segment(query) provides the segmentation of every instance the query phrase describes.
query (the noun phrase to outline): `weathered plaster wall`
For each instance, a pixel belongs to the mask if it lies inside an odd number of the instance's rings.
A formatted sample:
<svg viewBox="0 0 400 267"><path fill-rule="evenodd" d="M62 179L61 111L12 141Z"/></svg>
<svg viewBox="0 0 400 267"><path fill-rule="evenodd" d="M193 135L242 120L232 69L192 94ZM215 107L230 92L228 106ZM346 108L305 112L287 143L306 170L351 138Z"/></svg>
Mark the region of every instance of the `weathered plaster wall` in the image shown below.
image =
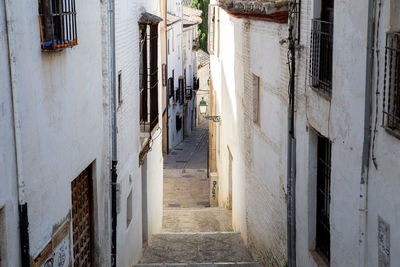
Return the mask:
<svg viewBox="0 0 400 267"><path fill-rule="evenodd" d="M219 177L219 205L229 207L229 152L232 156L232 198L233 220L235 230L240 231L255 257L266 264L283 265L286 261L286 207L285 194L286 166L285 148L286 138L286 124L282 123L286 118L287 101L286 96L287 85L286 48L280 46L279 42L286 33L286 26L273 23L252 21L230 17L225 11L220 10L220 34L217 25L215 36L220 36L220 40L214 40L221 46L219 59L215 55L211 55L211 76L217 99L217 114L221 114L222 121L217 129L217 166ZM253 74L260 77L260 126L253 121L253 98Z"/></svg>
<svg viewBox="0 0 400 267"><path fill-rule="evenodd" d="M10 83L9 62L7 38L6 19L5 14L4 1L0 1L0 84L2 84L2 88L0 91L0 126L1 132L0 137L0 168L2 173L0 177L0 266L19 266L20 262L18 220L18 200L17 187L16 164L14 140L14 134L12 102L12 93Z"/></svg>
<svg viewBox="0 0 400 267"><path fill-rule="evenodd" d="M159 129L154 133L152 147L147 156L146 165L139 166L139 154L141 147L140 139L139 112L139 34L138 21L142 13L146 11L162 18L160 1L140 1L116 0L116 71L121 73L122 104L118 107L117 116L118 136L118 181L121 185L120 198L120 211L118 215L117 243L118 265L125 266L130 266L137 263L141 258L143 246L142 242L143 230L147 232L148 236L161 230L162 214L162 169L162 140L161 135L162 129L162 81L159 82ZM128 196L132 191L132 220L128 226L127 222ZM147 185L147 192L142 192L142 173L146 173ZM142 214L142 193L147 200L147 214ZM161 64L161 38L159 38L159 73L162 69ZM147 231L142 225L142 216L147 216ZM164 34L159 25L159 35Z"/></svg>
<svg viewBox="0 0 400 267"><path fill-rule="evenodd" d="M176 91L179 86L179 77L183 75L182 39L182 33L183 25L181 20L169 26L167 30L167 34L169 41L170 48L170 52L168 55L168 78L172 77L173 72L174 74L174 93L176 96ZM183 139L183 126L178 132L176 129L176 115L183 116L183 106L175 100L174 102L174 97L170 97L169 100L168 121L169 129L169 149L171 149L181 142Z"/></svg>
<svg viewBox="0 0 400 267"><path fill-rule="evenodd" d="M197 125L199 125L204 120L203 116L200 115L199 104L203 97L206 102L209 103L209 88L210 68L210 63L199 69L198 70L199 85L199 89L196 96L196 100L197 104L196 103L197 111Z"/></svg>
<svg viewBox="0 0 400 267"><path fill-rule="evenodd" d="M31 256L36 256L47 244L57 227L71 214L71 182L88 166L94 161L94 191L96 256L99 261L107 263L106 254L109 250L108 237L100 229L104 229L106 217L103 199L109 196L104 187L106 175L102 166L106 153L104 145L102 49L102 31L101 12L102 4L97 1L76 2L79 45L70 49L53 53L41 53L37 2L27 3L22 10L19 3L13 1L10 6L15 39L17 43L15 60L16 66L16 87L19 93L15 96L19 103L20 113L22 149L22 158L28 207Z"/></svg>

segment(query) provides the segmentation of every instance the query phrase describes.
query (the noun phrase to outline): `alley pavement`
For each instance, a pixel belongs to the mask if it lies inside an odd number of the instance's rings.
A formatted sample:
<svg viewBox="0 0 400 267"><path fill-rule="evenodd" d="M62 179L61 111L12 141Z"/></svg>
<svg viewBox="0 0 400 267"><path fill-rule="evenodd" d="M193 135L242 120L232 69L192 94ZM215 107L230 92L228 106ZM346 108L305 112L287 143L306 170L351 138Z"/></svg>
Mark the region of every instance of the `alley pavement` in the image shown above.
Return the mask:
<svg viewBox="0 0 400 267"><path fill-rule="evenodd" d="M232 223L232 212L226 208L210 207L210 184L207 175L208 122L204 122L193 131L191 135L173 149L168 155L164 155L164 204L162 232L151 237L139 266L217 266L221 265L228 266L238 265L245 266L262 266L258 263L253 261L245 246L240 233L233 232Z"/></svg>

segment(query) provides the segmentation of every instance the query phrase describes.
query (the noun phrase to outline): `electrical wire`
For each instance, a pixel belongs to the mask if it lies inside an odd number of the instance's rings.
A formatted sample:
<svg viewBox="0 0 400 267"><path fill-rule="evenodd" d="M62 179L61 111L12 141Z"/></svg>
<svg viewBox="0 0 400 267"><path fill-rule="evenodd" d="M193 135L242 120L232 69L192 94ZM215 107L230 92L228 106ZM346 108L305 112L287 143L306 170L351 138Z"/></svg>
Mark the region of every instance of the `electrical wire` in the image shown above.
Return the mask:
<svg viewBox="0 0 400 267"><path fill-rule="evenodd" d="M377 68L376 89L375 104L376 105L375 110L375 118L373 135L372 144L372 159L375 169L378 169L378 165L375 153L376 137L378 131L377 128L378 121L379 103L380 89L379 91L380 70L380 64L379 57L380 53L379 46L379 32L380 22L381 12L382 0L380 0L378 6L379 6L378 10L377 31L376 29L375 48L376 52Z"/></svg>

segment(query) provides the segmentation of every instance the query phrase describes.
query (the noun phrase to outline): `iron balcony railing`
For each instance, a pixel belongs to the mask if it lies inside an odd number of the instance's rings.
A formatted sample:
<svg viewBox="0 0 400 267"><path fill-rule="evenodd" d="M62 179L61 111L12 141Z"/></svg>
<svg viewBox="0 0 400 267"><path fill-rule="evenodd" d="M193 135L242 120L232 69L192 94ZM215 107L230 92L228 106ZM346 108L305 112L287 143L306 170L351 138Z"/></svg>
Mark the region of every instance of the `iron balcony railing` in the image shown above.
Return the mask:
<svg viewBox="0 0 400 267"><path fill-rule="evenodd" d="M332 71L333 37L333 23L315 19L312 22L310 57L310 86L316 89L329 96L331 95L332 89Z"/></svg>
<svg viewBox="0 0 400 267"><path fill-rule="evenodd" d="M392 131L396 136L400 137L400 32L388 32L386 42L385 62L384 85L383 112L383 126L388 130Z"/></svg>

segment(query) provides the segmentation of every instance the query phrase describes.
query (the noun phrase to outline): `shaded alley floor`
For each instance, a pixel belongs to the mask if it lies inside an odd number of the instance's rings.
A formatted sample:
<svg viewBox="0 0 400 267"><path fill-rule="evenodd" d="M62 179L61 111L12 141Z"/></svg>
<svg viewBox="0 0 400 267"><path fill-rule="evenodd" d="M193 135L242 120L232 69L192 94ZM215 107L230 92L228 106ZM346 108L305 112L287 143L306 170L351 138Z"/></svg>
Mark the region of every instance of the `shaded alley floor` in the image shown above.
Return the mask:
<svg viewBox="0 0 400 267"><path fill-rule="evenodd" d="M210 207L209 184L207 172L208 122L204 122L188 137L171 151L169 155L164 155L164 201L163 222L162 233L152 236L139 265L146 266L217 266L222 264L226 266L236 265L249 266L262 266L258 263L255 263L248 252L242 239L240 233L233 232L231 211L224 208Z"/></svg>

